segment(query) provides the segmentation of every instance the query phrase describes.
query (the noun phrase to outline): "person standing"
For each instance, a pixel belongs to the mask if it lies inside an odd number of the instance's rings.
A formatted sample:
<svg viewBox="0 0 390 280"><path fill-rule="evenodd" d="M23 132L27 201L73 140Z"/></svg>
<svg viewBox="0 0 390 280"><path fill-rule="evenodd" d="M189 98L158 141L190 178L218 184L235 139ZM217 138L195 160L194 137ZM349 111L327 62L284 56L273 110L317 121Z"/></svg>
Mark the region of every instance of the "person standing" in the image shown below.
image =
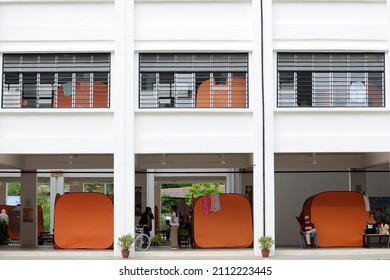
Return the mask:
<svg viewBox="0 0 390 280"><path fill-rule="evenodd" d="M9 223L9 219L8 214L7 214L5 209L2 209L1 212L0 216L0 220L2 220L8 225Z"/></svg>
<svg viewBox="0 0 390 280"><path fill-rule="evenodd" d="M173 205L170 210L171 217L170 226L170 233L171 249L178 249L178 238L179 220L179 215L177 211L177 206L175 205Z"/></svg>
<svg viewBox="0 0 390 280"><path fill-rule="evenodd" d="M150 232L152 229L152 220L154 219L154 215L153 215L150 207L146 207L145 210L146 211L142 213L141 218L139 222L139 225L143 226L143 231L150 239ZM142 244L146 246L147 240L144 240Z"/></svg>

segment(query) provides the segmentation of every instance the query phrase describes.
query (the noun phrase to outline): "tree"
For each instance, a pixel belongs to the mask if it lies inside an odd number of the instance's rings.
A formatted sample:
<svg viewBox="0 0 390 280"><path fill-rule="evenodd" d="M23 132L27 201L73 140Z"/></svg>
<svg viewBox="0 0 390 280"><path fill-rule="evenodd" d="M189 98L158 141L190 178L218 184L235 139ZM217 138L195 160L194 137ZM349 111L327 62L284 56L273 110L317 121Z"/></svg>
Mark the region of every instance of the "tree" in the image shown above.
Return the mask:
<svg viewBox="0 0 390 280"><path fill-rule="evenodd" d="M189 190L189 192L184 196L186 196L187 204L191 204L191 201L192 197L197 198L202 196L206 194L221 194L224 192L219 187L223 184L221 183L204 183L202 184L192 184L192 186Z"/></svg>
<svg viewBox="0 0 390 280"><path fill-rule="evenodd" d="M44 231L50 231L50 193L48 184L44 183L39 183L38 186L37 197L38 195L38 205L41 205L43 214L44 227Z"/></svg>
<svg viewBox="0 0 390 280"><path fill-rule="evenodd" d="M85 183L84 186L84 191L87 192L95 192L109 194L113 194L113 183Z"/></svg>
<svg viewBox="0 0 390 280"><path fill-rule="evenodd" d="M7 184L8 192L8 196L20 196L20 193L21 187L20 183L9 183Z"/></svg>

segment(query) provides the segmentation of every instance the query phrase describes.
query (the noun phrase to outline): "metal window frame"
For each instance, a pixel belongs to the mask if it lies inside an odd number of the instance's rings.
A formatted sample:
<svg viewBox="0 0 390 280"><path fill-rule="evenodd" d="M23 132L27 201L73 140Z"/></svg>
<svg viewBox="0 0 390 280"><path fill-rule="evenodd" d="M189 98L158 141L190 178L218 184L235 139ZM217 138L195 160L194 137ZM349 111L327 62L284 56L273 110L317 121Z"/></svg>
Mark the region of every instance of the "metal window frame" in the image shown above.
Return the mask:
<svg viewBox="0 0 390 280"><path fill-rule="evenodd" d="M385 61L386 57L384 52L350 52L346 53L336 52L313 52L308 53L302 52L278 52L276 57L277 61L276 69L277 73L277 108L283 108L300 107L298 104L297 80L294 78L294 93L291 95L293 102L289 104L288 99L282 96L282 90L280 82L280 74L284 72L287 73L294 73L295 78L298 70L312 72L312 100L310 108L332 108L336 107L361 108L384 108L386 105L385 95L386 89L385 73L386 71L385 67L386 65ZM352 75L360 72L364 77L364 82L366 86L366 97L363 103L357 104L353 104L350 94L349 87L345 93L347 102L344 106L340 106L335 103L335 73L346 73L346 87L353 82ZM315 73L329 73L329 105L316 103L315 88ZM380 106L369 104L370 97L369 86L369 73L378 73L381 77L380 92ZM316 69L315 62L317 62L316 57L321 55L329 55L329 70L320 71ZM307 65L299 65L299 60L298 56L306 56L311 56L310 61L307 61ZM342 55L346 57L345 65L340 65L341 62L337 60L337 55L340 59ZM365 60L357 61L352 58L355 56L362 56ZM377 62L373 61L369 61L370 56L376 56ZM359 65L352 65L358 61ZM362 68L363 66L364 70L353 68ZM319 99L325 96L317 96ZM280 58L285 54L285 58ZM290 60L286 57L290 55ZM282 105L285 103L290 105ZM283 68L289 69L284 70ZM326 63L325 61L321 63ZM374 68L379 68L379 70Z"/></svg>
<svg viewBox="0 0 390 280"><path fill-rule="evenodd" d="M88 106L79 108L98 109L110 108L111 104L111 84L110 80L111 62L111 53L31 53L19 53L15 54L2 54L1 59L1 70L2 74L1 93L1 109L8 109L14 108L18 109L23 108L22 100L23 96L23 79L22 74L27 73L36 74L36 88L35 92L36 108L40 108L59 109L58 100L59 74L70 73L72 77L72 97L71 106L65 106L60 108L78 108L75 101L75 85L77 73L83 73L89 76L89 97ZM7 73L19 73L19 94L20 104L17 100L14 105L6 103L4 87ZM107 100L102 101L107 104L102 107L94 107L94 86L93 82L98 82L94 78L94 73L103 73L107 75L107 80L102 81L107 84ZM44 73L52 73L53 75L51 106L47 107L43 107L39 105L40 95L40 76ZM25 58L35 56L36 62L30 64ZM70 56L69 65L66 60L60 61L60 57L66 57ZM42 58L52 58L52 60L45 60L42 64ZM16 58L12 63L12 56ZM84 62L82 58L88 58ZM35 107L27 107L32 110ZM11 60L7 62L7 57Z"/></svg>
<svg viewBox="0 0 390 280"><path fill-rule="evenodd" d="M232 109L237 108L249 108L249 53L221 53L138 53L138 109L165 108L204 108L214 109L214 94L212 85L214 73L227 73L227 83L228 93L227 102L228 106L226 108ZM172 97L175 101L171 102L174 105L166 107L159 104L159 93L155 90L149 94L149 98L146 97L146 90L142 89L145 88L143 75L146 73L154 73L156 76L156 84L158 81L158 73L167 72L173 73L174 78L173 85L173 92ZM209 107L197 107L195 98L197 85L196 77L196 73L203 73L208 75L210 82L210 94ZM232 86L231 82L233 73L241 73L245 74L245 107L232 107ZM192 74L192 79L189 84L192 94L192 100L184 106L179 104L177 78L177 74ZM178 59L180 55L192 57L188 62L182 62L190 64L192 66L184 65L183 68L189 68L181 71ZM202 61L200 61L200 66L195 64L197 63L196 56L209 56L208 60L204 62L206 70L200 71ZM245 59L237 61L238 66L235 67L240 70L232 70L232 66L235 62L232 59L234 55L242 55ZM152 56L156 56L155 60L150 61L153 66L147 66L147 62L143 65L142 57ZM169 55L173 56L173 60L159 64L160 56ZM228 57L226 61L216 61L214 57L219 55ZM170 71L166 71L159 69L164 67L163 63L167 63L171 67ZM220 63L227 65L223 66L229 70L221 71ZM146 69L155 67L155 70ZM148 98L143 102L143 97Z"/></svg>

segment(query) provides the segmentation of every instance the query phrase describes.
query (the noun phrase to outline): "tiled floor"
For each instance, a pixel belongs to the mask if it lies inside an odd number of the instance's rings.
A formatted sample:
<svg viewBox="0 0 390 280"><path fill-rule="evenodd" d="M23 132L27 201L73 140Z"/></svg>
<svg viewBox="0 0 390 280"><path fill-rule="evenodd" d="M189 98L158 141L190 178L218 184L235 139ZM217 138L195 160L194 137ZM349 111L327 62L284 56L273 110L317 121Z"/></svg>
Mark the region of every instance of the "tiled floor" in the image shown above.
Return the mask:
<svg viewBox="0 0 390 280"><path fill-rule="evenodd" d="M349 260L357 260L361 259L368 260L383 259L387 260L390 259L390 249L385 247L381 248L327 248L311 249L289 248L277 248L275 254L271 255L270 259L279 260L306 260L310 259L323 260L336 260L340 259ZM63 260L109 260L120 259L120 257L115 257L112 249L104 250L57 250L52 247L41 246L37 247L0 246L0 259L3 260ZM248 260L262 258L258 256L254 256L253 249L188 249L172 250L168 247L152 247L146 251L136 251L133 259L145 260L152 259L198 259L202 260L207 259L213 259Z"/></svg>

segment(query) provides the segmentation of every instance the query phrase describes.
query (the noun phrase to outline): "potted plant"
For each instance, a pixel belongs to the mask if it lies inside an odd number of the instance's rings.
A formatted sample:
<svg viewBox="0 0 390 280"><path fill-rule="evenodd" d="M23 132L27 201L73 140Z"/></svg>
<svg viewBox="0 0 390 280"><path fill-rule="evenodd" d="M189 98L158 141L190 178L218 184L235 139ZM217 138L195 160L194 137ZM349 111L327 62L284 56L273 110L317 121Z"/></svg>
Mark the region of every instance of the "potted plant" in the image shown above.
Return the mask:
<svg viewBox="0 0 390 280"><path fill-rule="evenodd" d="M129 250L130 246L134 243L134 239L131 234L126 234L119 237L118 238L118 245L121 249L123 259L124 258L128 258L129 254Z"/></svg>
<svg viewBox="0 0 390 280"><path fill-rule="evenodd" d="M263 236L259 238L258 241L260 243L260 247L262 252L262 256L264 257L268 257L271 248L274 243L274 241L271 236Z"/></svg>
<svg viewBox="0 0 390 280"><path fill-rule="evenodd" d="M157 233L158 234L156 234L150 238L150 242L152 246L158 246L161 242L162 244L163 240L162 235Z"/></svg>

